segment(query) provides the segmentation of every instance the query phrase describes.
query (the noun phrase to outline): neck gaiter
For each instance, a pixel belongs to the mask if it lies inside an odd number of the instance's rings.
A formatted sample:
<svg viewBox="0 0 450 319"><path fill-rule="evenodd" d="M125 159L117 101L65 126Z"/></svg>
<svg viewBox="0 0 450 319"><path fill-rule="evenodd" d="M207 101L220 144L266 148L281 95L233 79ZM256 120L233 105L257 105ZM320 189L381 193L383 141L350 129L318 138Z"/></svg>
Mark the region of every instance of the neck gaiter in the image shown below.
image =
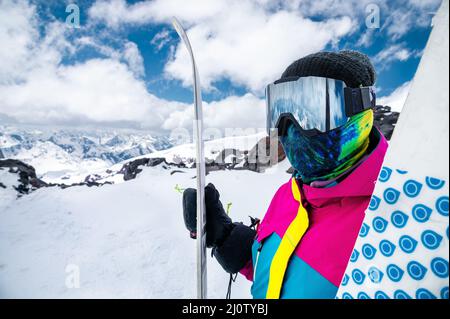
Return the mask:
<svg viewBox="0 0 450 319"><path fill-rule="evenodd" d="M288 159L293 167L296 171L294 177L302 179L304 183L308 184L314 181L326 181L337 177L349 169L359 161L366 152L369 145L369 136L373 126L373 110L368 110L350 118L348 122L344 125L328 132L323 133L313 137L308 137L301 133L299 129L294 125L290 125L287 130L287 134L280 139Z"/></svg>

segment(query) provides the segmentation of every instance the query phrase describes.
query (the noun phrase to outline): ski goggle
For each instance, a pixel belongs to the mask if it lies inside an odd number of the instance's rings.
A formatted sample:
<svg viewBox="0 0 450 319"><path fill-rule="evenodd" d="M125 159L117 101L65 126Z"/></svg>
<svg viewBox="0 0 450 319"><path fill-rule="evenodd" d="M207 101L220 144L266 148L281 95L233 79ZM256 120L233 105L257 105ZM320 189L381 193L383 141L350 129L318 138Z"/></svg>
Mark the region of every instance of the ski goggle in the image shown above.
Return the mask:
<svg viewBox="0 0 450 319"><path fill-rule="evenodd" d="M279 136L284 136L289 123L296 125L304 134L312 136L332 130L345 124L353 116L370 108L374 108L376 104L376 100L375 93L371 87L348 88L343 81L328 78L312 77L293 77L277 81L267 86L266 91L267 121L267 129L268 135L274 129L278 129Z"/></svg>

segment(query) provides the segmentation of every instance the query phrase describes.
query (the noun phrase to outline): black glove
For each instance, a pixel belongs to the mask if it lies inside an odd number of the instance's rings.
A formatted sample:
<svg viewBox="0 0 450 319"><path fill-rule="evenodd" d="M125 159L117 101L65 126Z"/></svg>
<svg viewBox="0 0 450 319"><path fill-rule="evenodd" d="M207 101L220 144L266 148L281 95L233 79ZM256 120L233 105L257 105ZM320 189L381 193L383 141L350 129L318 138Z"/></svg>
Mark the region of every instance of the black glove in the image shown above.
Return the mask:
<svg viewBox="0 0 450 319"><path fill-rule="evenodd" d="M213 248L213 254L225 270L230 273L235 273L241 270L251 258L251 248L256 233L252 228L239 223L233 223L226 213L220 200L220 195L213 184L208 184L205 188L206 229L206 244L208 248ZM196 238L196 212L196 196L197 194L195 189L186 189L183 194L183 213L185 225L190 232L192 238Z"/></svg>
<svg viewBox="0 0 450 319"><path fill-rule="evenodd" d="M213 184L208 184L205 188L205 200L206 218L207 222L206 227L206 244L208 248L212 248L221 244L233 228L232 220L228 216L225 211L222 204L219 199L220 197L219 193L216 189ZM186 227L191 233L191 238L196 238L197 224L196 226L197 216L197 193L195 189L185 189L183 196L183 214Z"/></svg>

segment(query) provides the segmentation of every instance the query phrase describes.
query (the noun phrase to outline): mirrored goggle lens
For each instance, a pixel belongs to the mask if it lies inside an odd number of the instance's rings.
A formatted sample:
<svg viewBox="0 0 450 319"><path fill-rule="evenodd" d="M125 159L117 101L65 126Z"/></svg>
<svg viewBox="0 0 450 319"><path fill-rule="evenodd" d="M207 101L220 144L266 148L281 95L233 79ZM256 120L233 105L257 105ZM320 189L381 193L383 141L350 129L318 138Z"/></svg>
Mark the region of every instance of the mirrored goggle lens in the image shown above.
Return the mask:
<svg viewBox="0 0 450 319"><path fill-rule="evenodd" d="M266 88L267 111L267 128L269 135L271 129L277 128L281 119L285 116L289 116L295 120L302 129L307 130L311 130L315 129L324 132L335 128L345 124L348 120L345 110L345 102L344 93L345 83L341 81L319 77L303 77L298 79L285 82L271 84Z"/></svg>

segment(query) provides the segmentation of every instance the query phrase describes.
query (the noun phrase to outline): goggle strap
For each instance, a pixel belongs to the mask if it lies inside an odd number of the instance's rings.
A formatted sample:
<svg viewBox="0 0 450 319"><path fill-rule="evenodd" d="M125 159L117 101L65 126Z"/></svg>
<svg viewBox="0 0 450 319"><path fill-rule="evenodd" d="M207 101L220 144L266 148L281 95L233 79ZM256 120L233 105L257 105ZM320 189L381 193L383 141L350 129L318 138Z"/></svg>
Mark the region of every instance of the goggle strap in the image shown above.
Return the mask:
<svg viewBox="0 0 450 319"><path fill-rule="evenodd" d="M371 87L352 88L346 87L344 89L345 106L346 116L351 117L368 109L373 109L376 105L376 97L375 93Z"/></svg>

